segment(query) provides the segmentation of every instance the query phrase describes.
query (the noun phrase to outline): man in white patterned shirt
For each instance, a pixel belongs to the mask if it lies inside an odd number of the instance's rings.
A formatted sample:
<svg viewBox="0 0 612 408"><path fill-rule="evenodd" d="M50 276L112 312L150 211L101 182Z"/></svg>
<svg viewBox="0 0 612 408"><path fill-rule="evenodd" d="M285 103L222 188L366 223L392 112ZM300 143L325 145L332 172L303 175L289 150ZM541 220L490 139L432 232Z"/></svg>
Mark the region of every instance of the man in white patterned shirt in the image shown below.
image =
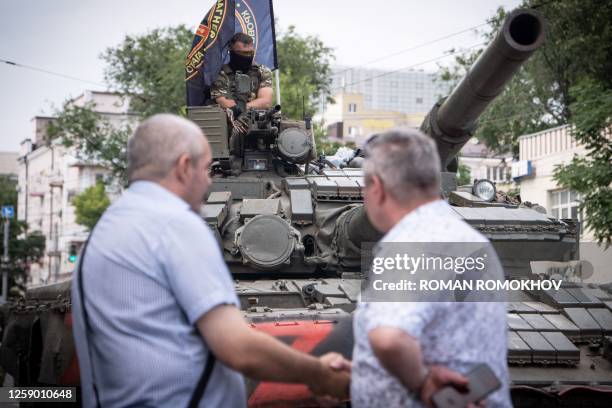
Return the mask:
<svg viewBox="0 0 612 408"><path fill-rule="evenodd" d="M419 407L431 405L431 396L446 384L465 385L466 379L457 373L465 374L479 363L487 363L502 383L501 388L487 397L487 406L510 407L506 353L506 305L502 302L370 302L360 304L355 315L354 324L355 344L352 367L351 398L353 407ZM449 205L440 199L440 161L434 142L418 131L397 129L380 135L366 145L364 200L369 219L378 230L387 233L380 242L459 243L487 243L486 238L466 224ZM491 261L501 270L497 257L494 253Z"/></svg>

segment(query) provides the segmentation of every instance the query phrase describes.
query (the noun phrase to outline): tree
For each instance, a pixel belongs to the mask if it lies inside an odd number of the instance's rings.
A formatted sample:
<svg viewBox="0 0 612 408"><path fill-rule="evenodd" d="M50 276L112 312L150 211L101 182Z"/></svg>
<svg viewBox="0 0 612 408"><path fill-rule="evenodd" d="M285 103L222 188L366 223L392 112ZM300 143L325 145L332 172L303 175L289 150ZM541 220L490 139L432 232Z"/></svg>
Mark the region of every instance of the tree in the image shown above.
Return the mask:
<svg viewBox="0 0 612 408"><path fill-rule="evenodd" d="M95 183L97 184L86 189L80 194L74 197L73 202L76 214L76 222L81 225L85 226L90 231L91 231L101 216L111 203L106 193L104 184L101 182Z"/></svg>
<svg viewBox="0 0 612 408"><path fill-rule="evenodd" d="M612 203L610 197L611 170L610 140L602 136L610 127L610 111L609 96L612 89L612 29L609 23L612 19L612 3L600 0L570 0L547 2L528 0L523 3L524 7L536 7L547 20L546 40L481 117L476 136L490 147L501 152L510 148L517 153L517 136L534 132L558 125L571 124L575 138L587 148L587 157L574 159L569 166L558 166L555 177L560 186L571 188L580 193L587 226L591 228L598 241L610 244ZM442 67L440 78L451 83L460 78L482 50L461 53L451 67ZM506 13L500 8L491 20L491 29L481 34L487 43L491 40Z"/></svg>
<svg viewBox="0 0 612 408"><path fill-rule="evenodd" d="M471 174L471 172L470 167L460 162L458 167L457 178L457 185L461 186L462 185L467 185L472 183Z"/></svg>
<svg viewBox="0 0 612 408"><path fill-rule="evenodd" d="M167 112L185 115L184 61L191 44L193 33L183 25L173 27L155 29L141 36L126 36L122 43L116 47L106 49L101 58L106 62L105 79L111 89L115 89L130 101L130 113L136 119L141 119L156 113ZM56 113L57 119L49 125L48 133L50 138L61 137L65 147L75 147L75 151L81 159L95 162L109 169L114 177L123 185L127 185L127 140L132 131L130 123L126 122L120 125L113 124L103 115L95 111L95 105L76 106L68 100Z"/></svg>
<svg viewBox="0 0 612 408"><path fill-rule="evenodd" d="M9 252L10 260L8 265L9 273L9 288L17 286L21 289L25 289L25 283L30 263L37 262L44 256L45 244L45 237L39 232L27 233L27 224L23 221L17 221L17 214L10 224L9 239ZM0 175L0 205L13 205L17 209L17 180L5 175ZM4 252L3 240L0 240L0 253Z"/></svg>
<svg viewBox="0 0 612 408"><path fill-rule="evenodd" d="M304 115L312 117L316 111L316 104L322 97L330 100L331 70L330 63L334 58L332 49L328 47L316 36L303 36L296 32L295 26L289 26L287 31L281 32L277 39L277 50L280 75L282 109L284 116L293 119L302 119Z"/></svg>
<svg viewBox="0 0 612 408"><path fill-rule="evenodd" d="M110 170L113 177L123 185L127 185L127 141L132 129L129 123L114 124L102 115L95 111L95 105L91 103L79 107L69 101L63 105L62 110L57 111L55 120L50 123L47 129L47 134L51 139L60 137L64 146L72 148L79 159L95 163Z"/></svg>
<svg viewBox="0 0 612 408"><path fill-rule="evenodd" d="M480 117L475 136L493 150L500 152L511 151L518 153L517 137L523 134L531 133L564 123L557 113L557 98L549 92L556 87L541 86L541 68L535 59L541 50L534 54L507 85L503 91ZM489 19L490 25L488 30L479 32L484 45L472 50L463 51L457 55L452 66L440 66L439 80L448 83L452 88L458 84L495 36L502 24L507 14L503 8L499 8L494 16Z"/></svg>
<svg viewBox="0 0 612 408"><path fill-rule="evenodd" d="M597 0L567 0L555 2L545 2L543 6L537 7L542 1L527 0L522 3L523 8L535 6L547 21L546 39L542 47L537 50L506 87L504 91L482 116L476 136L490 147L497 150L513 148L516 153L517 136L568 123L571 117L571 104L574 100L570 90L582 77L591 73L598 77L608 77L612 69L612 62L609 57L612 32L608 27L612 12L612 5L608 2ZM440 80L455 85L485 48L481 47L459 54L452 65L440 68ZM490 28L480 34L486 44L491 42L507 14L501 7L490 20Z"/></svg>
<svg viewBox="0 0 612 408"><path fill-rule="evenodd" d="M106 63L105 78L110 88L118 91L130 99L130 112L135 119L141 119L156 113L167 112L185 115L185 103L184 60L191 46L193 33L183 25L172 27L156 29L139 36L128 36L116 47L106 49L101 57ZM331 49L327 47L316 37L299 35L292 25L286 32L280 34L277 43L282 88L283 112L288 118L301 119L304 111L308 117L314 114L316 100L322 96L329 96L329 85L331 81L331 70L329 64L332 57ZM111 124L105 117L95 111L95 106L91 104L79 107L68 101L56 112L57 120L50 125L48 134L52 138L61 137L65 146L74 147L80 159L93 161L111 170L112 175L123 185L127 185L127 159L126 144L132 129L128 122L120 126Z"/></svg>
<svg viewBox="0 0 612 408"><path fill-rule="evenodd" d="M606 248L612 244L612 118L612 87L607 87L601 82L588 78L582 81L571 89L571 96L575 102L569 107L573 113L572 120L573 126L572 133L578 142L584 145L587 151L587 157L576 157L567 165L558 165L555 169L554 176L561 186L568 188L578 193L580 197L580 209L585 214L586 226L592 230L597 241L605 244Z"/></svg>
<svg viewBox="0 0 612 408"><path fill-rule="evenodd" d="M193 32L183 25L174 27L159 28L138 36L126 36L122 43L116 47L107 49L100 57L106 62L105 78L109 86L130 98L130 109L139 116L143 118L156 113L165 112L185 115L185 100L184 61L190 49L193 38Z"/></svg>

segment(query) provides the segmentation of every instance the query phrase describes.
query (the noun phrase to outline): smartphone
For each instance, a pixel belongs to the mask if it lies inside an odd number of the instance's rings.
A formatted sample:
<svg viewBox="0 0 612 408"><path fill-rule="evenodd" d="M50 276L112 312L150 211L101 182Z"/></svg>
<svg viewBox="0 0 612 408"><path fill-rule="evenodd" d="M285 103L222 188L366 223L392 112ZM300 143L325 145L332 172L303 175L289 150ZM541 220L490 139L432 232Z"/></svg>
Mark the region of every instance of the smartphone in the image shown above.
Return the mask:
<svg viewBox="0 0 612 408"><path fill-rule="evenodd" d="M490 394L500 388L501 384L499 380L495 375L488 365L483 363L478 365L465 376L468 380L468 392L462 393L452 386L448 386L443 388L432 396L432 399L436 408L464 408L470 403L475 403L483 399Z"/></svg>

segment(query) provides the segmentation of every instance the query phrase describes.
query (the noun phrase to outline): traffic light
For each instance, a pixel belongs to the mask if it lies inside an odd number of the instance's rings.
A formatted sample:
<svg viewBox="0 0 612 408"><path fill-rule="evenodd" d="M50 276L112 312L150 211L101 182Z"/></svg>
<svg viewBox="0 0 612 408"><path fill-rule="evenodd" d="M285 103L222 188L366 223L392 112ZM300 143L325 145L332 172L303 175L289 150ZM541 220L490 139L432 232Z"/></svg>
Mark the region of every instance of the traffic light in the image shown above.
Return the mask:
<svg viewBox="0 0 612 408"><path fill-rule="evenodd" d="M70 263L75 263L77 258L77 248L75 244L71 244L69 248L69 255L68 259Z"/></svg>

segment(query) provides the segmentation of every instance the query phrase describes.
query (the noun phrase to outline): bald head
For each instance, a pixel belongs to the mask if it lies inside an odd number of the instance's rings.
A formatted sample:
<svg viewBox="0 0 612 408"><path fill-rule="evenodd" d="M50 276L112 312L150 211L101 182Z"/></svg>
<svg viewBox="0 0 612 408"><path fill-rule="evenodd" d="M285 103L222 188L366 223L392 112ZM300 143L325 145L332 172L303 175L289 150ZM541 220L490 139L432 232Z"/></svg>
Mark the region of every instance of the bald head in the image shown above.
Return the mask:
<svg viewBox="0 0 612 408"><path fill-rule="evenodd" d="M133 135L128 142L128 177L130 182L141 180L157 181L167 176L173 168L181 155L188 154L195 165L202 156L209 143L203 143L204 135L199 127L190 121L175 115L167 114L157 114L141 122Z"/></svg>

